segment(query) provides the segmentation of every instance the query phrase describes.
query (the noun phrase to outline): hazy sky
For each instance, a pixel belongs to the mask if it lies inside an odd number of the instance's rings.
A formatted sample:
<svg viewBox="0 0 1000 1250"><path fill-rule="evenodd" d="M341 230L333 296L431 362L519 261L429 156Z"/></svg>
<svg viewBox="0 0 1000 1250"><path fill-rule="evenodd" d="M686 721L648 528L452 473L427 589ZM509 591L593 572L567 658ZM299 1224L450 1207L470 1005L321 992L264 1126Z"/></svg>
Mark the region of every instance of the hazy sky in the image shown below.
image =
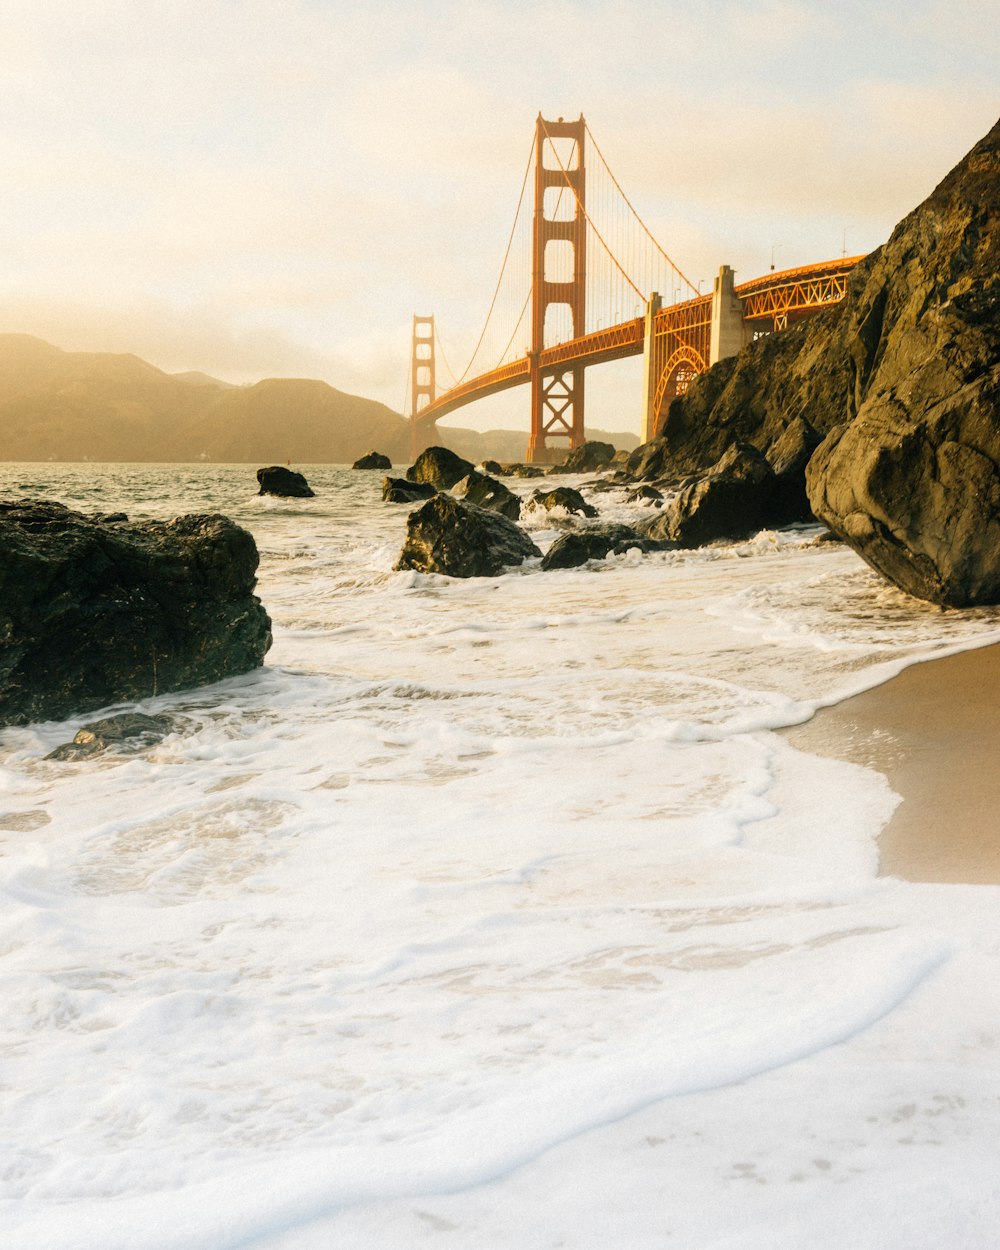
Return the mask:
<svg viewBox="0 0 1000 1250"><path fill-rule="evenodd" d="M233 381L304 374L402 408L412 312L434 312L453 365L469 352L485 315L515 205L536 116L584 115L633 203L689 276L707 280L726 261L742 280L767 271L773 245L779 269L839 255L871 250L935 184L1000 114L1000 0L705 2L602 0L394 0L384 3L332 0L0 0L1 331L34 333L70 350L132 351L167 370L200 369ZM451 420L464 425L514 423L527 398L514 391L479 415L467 408ZM618 371L589 391L596 425L611 405ZM605 428L635 426L630 413Z"/></svg>

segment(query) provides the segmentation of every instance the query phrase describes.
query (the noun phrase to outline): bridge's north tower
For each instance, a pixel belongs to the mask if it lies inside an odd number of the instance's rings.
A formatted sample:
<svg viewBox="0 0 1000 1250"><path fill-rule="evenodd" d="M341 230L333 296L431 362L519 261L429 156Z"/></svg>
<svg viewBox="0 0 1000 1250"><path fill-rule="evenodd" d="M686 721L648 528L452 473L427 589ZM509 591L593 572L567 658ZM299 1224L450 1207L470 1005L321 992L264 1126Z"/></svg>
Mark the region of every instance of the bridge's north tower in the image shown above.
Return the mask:
<svg viewBox="0 0 1000 1250"><path fill-rule="evenodd" d="M542 371L541 357L545 344L546 315L550 307L561 305L568 308L572 339L586 334L586 264L587 224L585 212L585 121L582 115L577 121L545 121L539 113L536 123L535 154L535 189L532 246L532 334L530 355L531 425L528 462L551 463L563 460L566 448L573 449L584 443L584 368L554 366ZM549 447L550 437L560 441Z"/></svg>
<svg viewBox="0 0 1000 1250"><path fill-rule="evenodd" d="M411 341L410 384L411 418L411 458L415 459L418 453L416 416L421 409L434 401L436 397L435 327L433 315L425 316L413 315Z"/></svg>

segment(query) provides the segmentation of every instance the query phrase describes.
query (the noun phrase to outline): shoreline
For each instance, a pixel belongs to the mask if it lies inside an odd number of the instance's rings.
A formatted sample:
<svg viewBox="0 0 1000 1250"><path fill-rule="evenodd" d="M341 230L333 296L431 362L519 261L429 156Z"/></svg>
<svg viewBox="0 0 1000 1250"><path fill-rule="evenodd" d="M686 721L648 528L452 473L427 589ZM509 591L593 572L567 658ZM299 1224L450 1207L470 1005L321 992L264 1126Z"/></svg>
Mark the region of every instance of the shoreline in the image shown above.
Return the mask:
<svg viewBox="0 0 1000 1250"><path fill-rule="evenodd" d="M819 711L809 722L780 731L796 749L863 765L883 773L902 800L879 836L879 874L917 882L1000 885L1000 642L911 665L883 684Z"/></svg>

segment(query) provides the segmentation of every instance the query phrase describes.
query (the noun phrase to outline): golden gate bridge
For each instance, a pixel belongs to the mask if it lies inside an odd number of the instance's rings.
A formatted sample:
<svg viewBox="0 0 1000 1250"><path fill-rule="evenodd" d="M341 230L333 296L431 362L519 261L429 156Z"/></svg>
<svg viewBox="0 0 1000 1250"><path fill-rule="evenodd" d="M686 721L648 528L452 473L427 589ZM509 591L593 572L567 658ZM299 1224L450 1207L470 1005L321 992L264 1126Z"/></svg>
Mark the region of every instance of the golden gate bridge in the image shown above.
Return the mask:
<svg viewBox="0 0 1000 1250"><path fill-rule="evenodd" d="M538 463L555 463L584 441L584 374L586 367L631 356L643 355L643 441L656 437L672 399L685 391L692 379L760 334L778 331L841 300L848 274L861 257L843 258L778 272L736 285L732 268L723 264L710 292L702 294L654 238L615 178L582 114L577 121L546 121L539 113L512 226L486 318L471 357L460 375L449 366L432 316L413 316L408 386L413 454L433 436L436 420L470 402L524 383L530 386L531 425L526 460ZM438 366L448 375L448 389L438 390ZM529 212L525 195L533 174L533 203Z"/></svg>

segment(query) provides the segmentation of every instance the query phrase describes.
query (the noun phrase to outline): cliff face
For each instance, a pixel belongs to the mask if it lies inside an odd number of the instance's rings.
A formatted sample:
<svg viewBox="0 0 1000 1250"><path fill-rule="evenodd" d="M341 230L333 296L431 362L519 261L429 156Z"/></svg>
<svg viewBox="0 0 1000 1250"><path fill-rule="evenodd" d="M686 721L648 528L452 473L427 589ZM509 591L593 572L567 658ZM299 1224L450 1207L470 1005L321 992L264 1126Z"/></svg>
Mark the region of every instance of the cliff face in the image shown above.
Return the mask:
<svg viewBox="0 0 1000 1250"><path fill-rule="evenodd" d="M874 567L911 594L950 606L1000 601L1000 229L1000 121L915 211L898 224L889 241L859 264L851 275L845 300L822 316L756 343L710 371L671 406L662 438L666 461L679 472L696 472L712 465L733 441L747 442L767 453L797 417L825 437L806 469L812 510Z"/></svg>

